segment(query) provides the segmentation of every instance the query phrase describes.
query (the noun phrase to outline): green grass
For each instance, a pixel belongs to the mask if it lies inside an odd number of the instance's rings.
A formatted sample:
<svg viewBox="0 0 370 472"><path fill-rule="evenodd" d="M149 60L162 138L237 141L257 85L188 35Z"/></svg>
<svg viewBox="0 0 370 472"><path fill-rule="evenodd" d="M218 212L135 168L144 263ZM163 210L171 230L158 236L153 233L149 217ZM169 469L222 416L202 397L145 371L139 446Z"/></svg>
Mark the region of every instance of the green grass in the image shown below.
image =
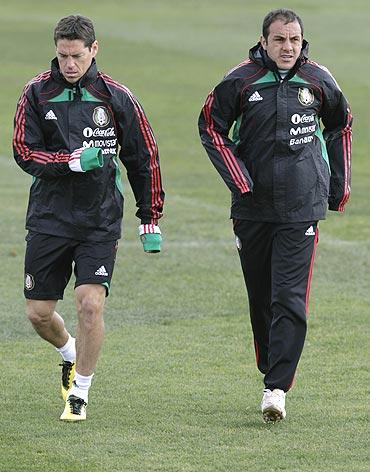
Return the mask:
<svg viewBox="0 0 370 472"><path fill-rule="evenodd" d="M297 383L287 400L288 420L272 427L262 424L259 407L263 382L255 367L245 291L228 216L229 195L200 146L196 121L206 94L230 67L239 62L258 38L261 19L268 10L277 7L276 2L204 0L174 1L32 1L1 1L0 30L2 53L0 135L0 312L0 367L2 383L2 405L0 423L0 472L51 472L65 470L74 472L143 471L193 472L238 471L368 471L370 462L369 441L370 326L368 321L370 301L370 236L368 130L370 115L368 104L370 66L364 55L370 41L367 33L370 5L366 0L336 1L334 12L332 3L289 1L283 5L297 10L304 20L312 57L330 67L349 99L355 116L352 197L344 215L332 214L320 226L320 238L312 286L308 336L299 368ZM25 81L47 67L54 52L52 33L56 19L77 11L94 19L101 48L98 57L99 67L131 88L143 104L159 142L164 183L167 192L166 215L161 224L165 237L162 254L155 256L144 255L137 237L133 198L125 178L127 200L124 237L120 245L111 294L106 305L106 339L91 390L87 421L83 424L64 424L57 420L64 406L59 396L59 355L35 335L24 316L23 290L24 220L30 178L14 165L10 146L15 105ZM73 331L75 313L72 283L58 308Z"/></svg>

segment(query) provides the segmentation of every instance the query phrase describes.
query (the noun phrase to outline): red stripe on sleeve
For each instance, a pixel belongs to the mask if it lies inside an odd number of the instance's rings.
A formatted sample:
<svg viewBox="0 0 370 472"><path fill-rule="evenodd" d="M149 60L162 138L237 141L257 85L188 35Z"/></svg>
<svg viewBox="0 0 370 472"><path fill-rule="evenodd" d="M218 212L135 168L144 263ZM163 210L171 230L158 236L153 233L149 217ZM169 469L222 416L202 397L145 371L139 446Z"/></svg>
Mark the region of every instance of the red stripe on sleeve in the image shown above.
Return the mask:
<svg viewBox="0 0 370 472"><path fill-rule="evenodd" d="M18 105L15 117L15 124L13 140L13 144L17 152L22 158L24 160L31 160L41 164L46 164L50 162L68 162L69 158L69 154L49 153L45 151L32 150L26 145L25 138L25 133L26 115L25 111L27 102L27 92L33 84L49 79L51 73L49 70L38 75L27 84L24 89Z"/></svg>
<svg viewBox="0 0 370 472"><path fill-rule="evenodd" d="M342 132L343 161L344 167L344 184L343 197L339 205L338 210L340 211L344 211L344 207L348 200L350 195L350 179L351 157L351 143L352 135L351 128L350 124L353 116L349 113L348 118L348 124Z"/></svg>
<svg viewBox="0 0 370 472"><path fill-rule="evenodd" d="M214 99L214 95L212 91L207 98L204 108L204 114L207 125L207 131L211 138L217 151L219 152L235 184L242 193L246 193L250 191L249 186L237 162L235 157L228 147L225 144L220 133L216 132L214 128L214 123L211 116L211 110Z"/></svg>
<svg viewBox="0 0 370 472"><path fill-rule="evenodd" d="M163 201L161 197L161 190L162 188L159 163L157 159L158 155L158 148L153 132L144 112L144 111L129 89L105 74L100 74L105 81L116 88L125 92L132 103L139 121L139 125L148 151L150 156L151 188L152 224L156 224L158 219L162 215L155 209L163 206Z"/></svg>

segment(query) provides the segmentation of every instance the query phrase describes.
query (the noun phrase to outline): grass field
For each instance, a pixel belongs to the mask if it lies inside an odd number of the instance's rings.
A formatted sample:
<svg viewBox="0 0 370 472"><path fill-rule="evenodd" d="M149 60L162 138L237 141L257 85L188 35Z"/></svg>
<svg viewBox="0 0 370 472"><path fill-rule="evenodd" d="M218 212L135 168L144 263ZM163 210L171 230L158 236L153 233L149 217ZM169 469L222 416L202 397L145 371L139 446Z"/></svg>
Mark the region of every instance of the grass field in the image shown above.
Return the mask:
<svg viewBox="0 0 370 472"><path fill-rule="evenodd" d="M0 472L55 472L166 471L170 472L309 471L368 471L370 467L369 427L370 409L370 200L369 122L370 62L365 57L370 45L368 30L370 7L368 0L326 2L285 1L283 6L297 10L303 18L312 57L333 71L349 100L355 116L352 197L344 215L332 214L320 226L320 240L312 284L308 337L298 373L297 385L287 398L287 421L271 426L263 425L259 410L263 382L255 367L246 297L228 215L230 196L200 146L196 123L205 96L227 70L244 58L258 37L263 16L270 9L281 6L273 1L168 0L104 1L0 1L0 38L2 43L0 138L0 363L2 394L0 422ZM125 178L126 194L125 232L118 255L112 290L106 306L106 340L90 394L87 421L83 424L66 424L57 420L64 406L59 396L59 356L35 335L24 316L23 283L24 222L30 179L13 162L11 148L12 121L17 99L25 82L48 66L53 55L52 32L56 21L64 15L80 12L94 19L100 44L98 67L129 87L139 97L155 131L159 143L164 184L167 192L166 215L161 224L165 239L160 256L145 256L138 240L132 193ZM72 332L76 320L71 286L58 308Z"/></svg>

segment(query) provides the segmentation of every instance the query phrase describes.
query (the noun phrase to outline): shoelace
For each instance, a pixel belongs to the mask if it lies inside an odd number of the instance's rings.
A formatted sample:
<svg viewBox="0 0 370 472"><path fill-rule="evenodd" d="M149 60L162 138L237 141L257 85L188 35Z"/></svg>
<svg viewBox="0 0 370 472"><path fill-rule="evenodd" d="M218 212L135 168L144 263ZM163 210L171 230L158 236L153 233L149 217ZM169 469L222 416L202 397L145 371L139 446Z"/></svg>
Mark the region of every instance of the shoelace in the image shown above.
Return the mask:
<svg viewBox="0 0 370 472"><path fill-rule="evenodd" d="M85 401L82 399L74 396L70 396L68 399L68 402L70 407L70 411L72 414L79 415L81 414L81 411L82 407L87 405Z"/></svg>
<svg viewBox="0 0 370 472"><path fill-rule="evenodd" d="M68 388L69 384L69 379L71 372L73 364L72 362L67 361L63 361L63 363L58 365L62 367L62 382L64 387L67 388Z"/></svg>

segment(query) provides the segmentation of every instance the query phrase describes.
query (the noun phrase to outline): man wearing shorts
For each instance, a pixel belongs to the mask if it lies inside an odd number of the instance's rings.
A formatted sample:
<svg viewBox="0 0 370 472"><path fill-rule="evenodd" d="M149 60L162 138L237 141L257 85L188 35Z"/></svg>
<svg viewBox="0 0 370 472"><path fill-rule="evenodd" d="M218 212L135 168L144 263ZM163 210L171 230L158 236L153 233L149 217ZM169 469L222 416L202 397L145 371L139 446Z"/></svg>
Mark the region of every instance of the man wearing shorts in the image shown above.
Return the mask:
<svg viewBox="0 0 370 472"><path fill-rule="evenodd" d="M95 60L98 49L93 23L88 18L71 15L60 20L53 31L57 57L51 62L51 69L40 74L27 83L18 103L14 123L13 147L15 160L22 169L33 176L26 219L27 239L24 291L28 318L39 335L54 346L62 357L62 395L66 405L60 419L68 421L85 420L89 389L104 337L103 309L106 297L109 293L123 214L123 196L118 157L125 167L138 207L136 215L140 220L139 233L145 252L151 253L160 252L161 238L158 220L162 215L164 196L156 141L143 109L130 90L98 70ZM67 330L62 318L56 311L57 300L62 299L73 270L75 277L75 293L78 319L75 339Z"/></svg>

